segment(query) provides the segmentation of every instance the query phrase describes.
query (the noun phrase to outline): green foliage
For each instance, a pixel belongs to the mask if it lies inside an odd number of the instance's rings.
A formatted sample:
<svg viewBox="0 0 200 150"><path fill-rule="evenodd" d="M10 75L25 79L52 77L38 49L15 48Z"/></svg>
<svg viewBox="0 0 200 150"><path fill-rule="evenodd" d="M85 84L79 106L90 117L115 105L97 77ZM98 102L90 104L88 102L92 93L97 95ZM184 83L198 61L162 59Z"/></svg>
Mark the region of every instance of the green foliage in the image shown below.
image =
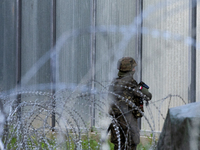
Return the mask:
<svg viewBox="0 0 200 150"><path fill-rule="evenodd" d="M74 140L76 139L73 134L70 134L70 136L63 138L66 140L60 144L58 140L57 142L57 137L56 133L50 134L45 137L46 140L42 139L37 139L37 136L35 135L34 134L29 137L28 137L27 141L28 149L34 149L37 147L41 148L39 149L44 149L48 150L50 145L54 150L58 148L59 146L59 149L63 149L74 150L76 147L77 141L73 141L74 138ZM92 130L94 132L91 132L87 135L83 135L82 134L80 143L83 150L88 150L90 146L90 149L93 150L100 150L101 143L100 142L100 135L96 128L93 127ZM153 143L153 134L150 134L150 136L145 135L145 140L141 140L141 143L138 144L137 149L138 150L149 150ZM11 149L14 150L18 148L17 142L23 137L19 136L17 137L19 138L18 140L16 136L9 136L11 139L9 143L7 143L7 149ZM110 139L107 140L109 147L110 145L110 150L114 150L114 144L110 142Z"/></svg>
<svg viewBox="0 0 200 150"><path fill-rule="evenodd" d="M97 141L93 139L89 139L89 142L88 140L84 140L82 143L82 149L85 150L89 149L89 145L92 150L95 149L93 150L97 149L96 150L100 149L99 146L98 142Z"/></svg>
<svg viewBox="0 0 200 150"><path fill-rule="evenodd" d="M146 135L145 137L146 141L144 142L140 142L137 146L137 150L149 150L153 143L153 135L151 132L150 136ZM156 139L155 141L155 145L157 143L158 139Z"/></svg>
<svg viewBox="0 0 200 150"><path fill-rule="evenodd" d="M16 149L16 143L17 139L14 137L13 137L8 145L7 144L8 149Z"/></svg>
<svg viewBox="0 0 200 150"><path fill-rule="evenodd" d="M137 146L137 150L149 150L151 146L149 143L144 145L141 143L140 142Z"/></svg>
<svg viewBox="0 0 200 150"><path fill-rule="evenodd" d="M114 150L114 144L109 141L108 140L109 147L110 145L110 150Z"/></svg>

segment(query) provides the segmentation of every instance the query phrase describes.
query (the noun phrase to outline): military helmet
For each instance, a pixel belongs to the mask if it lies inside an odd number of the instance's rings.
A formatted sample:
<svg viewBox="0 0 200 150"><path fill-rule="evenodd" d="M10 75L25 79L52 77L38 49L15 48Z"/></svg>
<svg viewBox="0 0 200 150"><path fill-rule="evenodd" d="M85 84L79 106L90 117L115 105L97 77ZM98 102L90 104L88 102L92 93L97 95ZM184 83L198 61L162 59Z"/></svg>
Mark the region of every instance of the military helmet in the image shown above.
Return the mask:
<svg viewBox="0 0 200 150"><path fill-rule="evenodd" d="M120 59L119 58L117 65L117 69L121 71L132 71L132 70L136 65L137 67L137 64L135 60L131 57L124 57Z"/></svg>

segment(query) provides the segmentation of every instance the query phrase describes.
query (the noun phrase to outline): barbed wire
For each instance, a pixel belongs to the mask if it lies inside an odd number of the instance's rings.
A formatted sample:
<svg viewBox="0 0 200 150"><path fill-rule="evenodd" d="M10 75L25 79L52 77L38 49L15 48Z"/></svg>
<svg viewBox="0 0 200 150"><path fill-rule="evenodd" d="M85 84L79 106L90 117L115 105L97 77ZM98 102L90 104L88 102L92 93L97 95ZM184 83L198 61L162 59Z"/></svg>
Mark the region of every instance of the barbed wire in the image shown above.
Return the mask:
<svg viewBox="0 0 200 150"><path fill-rule="evenodd" d="M154 131L156 130L155 126L156 120L155 115L151 109L156 108L156 114L158 115L157 122L160 127L160 116L164 122L166 112L163 112L161 108L163 104L163 102L168 100L168 108L169 110L172 97L177 98L185 104L186 104L185 100L179 95L174 95L170 94L160 100L152 101L146 107L147 112L142 112L140 108L135 105L132 101L113 92L108 91L108 87L114 85L110 84L105 86L96 80L95 83L100 87L90 92L79 93L75 91L72 95L69 89L64 89L58 92L53 93L44 91L31 90L17 91L8 95L0 95L1 99L0 100L1 107L0 116L0 125L5 130L0 130L0 136L1 140L0 146L8 149L12 147L16 149L39 149L43 147L50 149L65 147L66 149L83 148L81 144L85 142L82 137L86 136L87 149L92 149L90 142L90 138L91 130L90 121L94 120L96 124L95 128L99 131L98 132L107 130L107 128L101 126L101 122L107 118L111 121L106 124L108 124L112 122L118 138L119 150L121 147L119 130L121 127L117 122L108 112L109 108L109 104L107 95L110 93L120 98L130 106L132 107L129 111L137 110L142 114L144 119L146 120L153 135L151 149L156 149L156 144ZM103 143L108 141L108 135L105 139L101 138L98 141L96 148L100 149ZM52 115L56 114L55 120L56 126L52 128ZM95 113L95 117L91 114L90 109L94 109ZM128 140L128 136L124 132L126 139L126 147ZM119 106L113 102L116 107L120 110ZM131 90L135 90L126 86L125 88ZM90 106L92 101L94 103L94 107ZM11 143L15 141L15 146ZM90 82L86 85L92 84ZM121 113L123 117L125 114ZM20 99L21 103L18 103Z"/></svg>

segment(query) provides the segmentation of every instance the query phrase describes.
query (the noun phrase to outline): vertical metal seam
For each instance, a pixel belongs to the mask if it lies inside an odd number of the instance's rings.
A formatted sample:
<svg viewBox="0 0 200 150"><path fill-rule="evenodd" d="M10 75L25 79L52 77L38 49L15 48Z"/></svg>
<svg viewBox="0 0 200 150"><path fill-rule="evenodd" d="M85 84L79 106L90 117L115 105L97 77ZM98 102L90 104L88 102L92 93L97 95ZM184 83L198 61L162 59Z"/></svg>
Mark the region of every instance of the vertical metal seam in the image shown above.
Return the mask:
<svg viewBox="0 0 200 150"><path fill-rule="evenodd" d="M139 0L141 1L138 1L138 3L136 7L139 7L135 9L137 10L137 12L136 16L140 17L137 19L141 20L137 22L140 24L137 24L138 31L137 42L137 50L139 61L139 81L142 81L142 34L143 18L143 0ZM141 119L142 118L138 119L138 125L141 130Z"/></svg>
<svg viewBox="0 0 200 150"><path fill-rule="evenodd" d="M196 30L197 24L197 0L192 0L191 3L191 20L190 18L191 24L191 28L190 33L191 31L191 36L194 42L192 46L191 44L191 50L190 55L191 53L190 60L191 58L190 63L190 77L191 79L189 89L189 96L188 94L190 102L196 102L196 40L197 28Z"/></svg>
<svg viewBox="0 0 200 150"><path fill-rule="evenodd" d="M94 90L95 86L94 79L95 81L95 69L96 55L95 57L96 53L96 34L95 30L96 22L96 2L95 0L91 0L91 32L90 30L91 38L91 55L90 53L91 61L91 80L92 84L91 87L91 91ZM93 97L91 112L92 119L91 120L91 127L95 126L95 119L94 121L95 115L95 108L94 97Z"/></svg>
<svg viewBox="0 0 200 150"><path fill-rule="evenodd" d="M51 15L50 13L51 19L51 46L52 54L55 50L54 47L56 43L56 0L52 0L51 3ZM53 56L53 58L51 57L50 61L51 83L51 91L53 95L55 94L56 86L55 88L56 80L56 56ZM56 102L53 96L52 99L52 105L53 109L52 116L52 131L54 131L55 123L55 116Z"/></svg>
<svg viewBox="0 0 200 150"><path fill-rule="evenodd" d="M142 51L143 45L142 47L143 42L142 38L143 40L142 32L143 28L142 30L143 24L143 0L141 0L140 8L141 6L140 10L141 8L141 15L140 13L141 17L140 15L141 19L141 22L140 27L141 25L140 36L140 55L141 63L140 68L141 66L140 74L140 78L142 81L142 53L143 55Z"/></svg>
<svg viewBox="0 0 200 150"><path fill-rule="evenodd" d="M15 15L16 19L16 90L20 90L21 88L21 70L22 72L21 67L21 38L22 38L21 35L22 29L21 31L22 27L21 28L22 24L22 1L20 0L16 0L16 17ZM17 97L17 104L18 106L21 102L21 94L18 94ZM21 118L21 109L18 109L18 113L17 114L20 120Z"/></svg>
<svg viewBox="0 0 200 150"><path fill-rule="evenodd" d="M16 68L17 68L16 81L17 85L19 85L21 81L21 23L22 19L21 16L22 18L21 7L22 5L21 0L16 0L16 62L17 60L16 65L17 65Z"/></svg>

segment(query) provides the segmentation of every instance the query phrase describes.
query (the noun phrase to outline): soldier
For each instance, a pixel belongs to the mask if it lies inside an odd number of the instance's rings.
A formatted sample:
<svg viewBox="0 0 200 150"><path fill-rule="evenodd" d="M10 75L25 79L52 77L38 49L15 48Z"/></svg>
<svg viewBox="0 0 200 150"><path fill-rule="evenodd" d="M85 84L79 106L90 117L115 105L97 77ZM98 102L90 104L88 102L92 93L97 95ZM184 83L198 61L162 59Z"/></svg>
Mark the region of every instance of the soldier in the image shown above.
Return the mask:
<svg viewBox="0 0 200 150"><path fill-rule="evenodd" d="M143 100L141 99L147 98L145 99L150 100L152 96L150 92L148 90L148 86L144 83L142 82L139 84L134 80L133 75L135 71L135 66L137 65L134 59L130 57L122 57L118 62L117 67L119 71L118 74L118 78L117 78L113 80L109 89L110 92L109 97L112 101L111 105L111 109L109 113L113 118L113 120L108 130L111 130L111 142L115 145L114 150L119 150L117 149L124 150L136 150L137 145L140 141L139 127L138 126L137 119L141 117L142 117L141 111L142 113L143 111ZM128 100L127 102L127 99L134 103L140 110L135 109L131 106L130 105Z"/></svg>

